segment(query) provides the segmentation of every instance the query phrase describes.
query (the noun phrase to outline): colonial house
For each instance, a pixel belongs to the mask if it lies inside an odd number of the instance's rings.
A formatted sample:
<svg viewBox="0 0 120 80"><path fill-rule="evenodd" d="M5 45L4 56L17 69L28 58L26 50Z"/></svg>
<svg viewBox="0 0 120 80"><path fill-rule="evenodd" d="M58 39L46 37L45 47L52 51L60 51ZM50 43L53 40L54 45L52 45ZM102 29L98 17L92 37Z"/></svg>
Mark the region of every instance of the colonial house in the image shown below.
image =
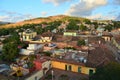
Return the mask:
<svg viewBox="0 0 120 80"><path fill-rule="evenodd" d="M24 41L29 41L33 40L33 39L37 34L37 33L32 31L29 29L26 30L26 31L19 33L20 37L21 40Z"/></svg>
<svg viewBox="0 0 120 80"><path fill-rule="evenodd" d="M113 35L108 32L103 32L102 37L104 40L110 42L111 41L113 36L111 36Z"/></svg>
<svg viewBox="0 0 120 80"><path fill-rule="evenodd" d="M95 68L87 67L83 64L81 63L77 63L70 61L63 60L53 59L51 62L53 68L61 69L62 70L75 72L84 74L91 75L95 73Z"/></svg>
<svg viewBox="0 0 120 80"><path fill-rule="evenodd" d="M45 43L50 43L52 39L53 35L53 33L51 32L46 32L40 35L37 35L32 39L29 41L31 43L38 44L42 43L40 44Z"/></svg>
<svg viewBox="0 0 120 80"><path fill-rule="evenodd" d="M42 34L41 37L40 42L51 42L53 35L51 32L46 32Z"/></svg>

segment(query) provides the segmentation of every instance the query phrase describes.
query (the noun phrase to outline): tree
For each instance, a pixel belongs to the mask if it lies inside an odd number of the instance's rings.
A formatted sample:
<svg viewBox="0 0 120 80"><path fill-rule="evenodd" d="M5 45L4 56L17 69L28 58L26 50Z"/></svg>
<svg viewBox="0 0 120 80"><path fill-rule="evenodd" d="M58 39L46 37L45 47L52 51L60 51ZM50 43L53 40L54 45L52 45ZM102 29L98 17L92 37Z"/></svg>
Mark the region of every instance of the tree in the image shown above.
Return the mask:
<svg viewBox="0 0 120 80"><path fill-rule="evenodd" d="M35 31L38 33L36 34L42 34L43 30L42 27L38 27Z"/></svg>
<svg viewBox="0 0 120 80"><path fill-rule="evenodd" d="M84 20L85 24L91 24L91 21L88 19L86 19Z"/></svg>
<svg viewBox="0 0 120 80"><path fill-rule="evenodd" d="M113 26L109 24L110 25L105 26L105 30L111 31L114 27Z"/></svg>
<svg viewBox="0 0 120 80"><path fill-rule="evenodd" d="M13 61L18 55L19 52L18 45L22 44L21 43L19 37L17 34L15 34L11 36L3 41L4 44L3 49L3 53L2 54L3 60L9 61Z"/></svg>
<svg viewBox="0 0 120 80"><path fill-rule="evenodd" d="M67 26L67 29L70 30L78 30L79 28L79 27L74 20L71 20Z"/></svg>
<svg viewBox="0 0 120 80"><path fill-rule="evenodd" d="M85 40L81 39L79 41L78 39L77 45L80 46L85 45Z"/></svg>
<svg viewBox="0 0 120 80"><path fill-rule="evenodd" d="M3 41L4 44L10 42L12 42L16 44L19 44L20 42L19 36L16 34L13 35L7 38Z"/></svg>
<svg viewBox="0 0 120 80"><path fill-rule="evenodd" d="M118 63L112 62L107 65L99 68L98 67L96 72L92 77L91 75L90 80L120 80L120 64Z"/></svg>
<svg viewBox="0 0 120 80"><path fill-rule="evenodd" d="M3 49L3 55L2 53L3 60L10 61L12 61L18 56L19 50L17 47L18 47L17 44L15 44L11 42L4 44Z"/></svg>
<svg viewBox="0 0 120 80"><path fill-rule="evenodd" d="M114 28L120 28L120 21L113 21Z"/></svg>
<svg viewBox="0 0 120 80"><path fill-rule="evenodd" d="M82 24L81 26L80 24L80 30L82 31L86 31L87 29L87 27Z"/></svg>

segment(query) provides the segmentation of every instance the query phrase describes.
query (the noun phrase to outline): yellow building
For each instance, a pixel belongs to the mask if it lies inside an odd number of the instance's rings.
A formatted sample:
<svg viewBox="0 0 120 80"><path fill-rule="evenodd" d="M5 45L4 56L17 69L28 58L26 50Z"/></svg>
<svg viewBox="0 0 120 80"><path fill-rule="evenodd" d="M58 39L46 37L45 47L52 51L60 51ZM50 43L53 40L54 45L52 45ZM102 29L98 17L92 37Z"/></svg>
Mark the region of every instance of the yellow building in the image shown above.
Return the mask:
<svg viewBox="0 0 120 80"><path fill-rule="evenodd" d="M96 69L95 68L85 67L85 65L80 63L77 63L69 61L57 60L53 60L51 61L52 67L53 68L55 68L63 70L75 72L85 74L90 75L94 74Z"/></svg>
<svg viewBox="0 0 120 80"><path fill-rule="evenodd" d="M28 29L29 30L24 31L26 32L19 33L20 37L23 41L31 41L37 34L37 33L32 31Z"/></svg>
<svg viewBox="0 0 120 80"><path fill-rule="evenodd" d="M41 40L39 41L43 43L47 42L51 42L53 35L51 32L46 32L41 35Z"/></svg>
<svg viewBox="0 0 120 80"><path fill-rule="evenodd" d="M107 32L105 32L104 34L103 32L102 38L106 41L110 42L111 41L113 36L111 36L113 35Z"/></svg>
<svg viewBox="0 0 120 80"><path fill-rule="evenodd" d="M64 36L76 36L78 34L75 32L64 32Z"/></svg>

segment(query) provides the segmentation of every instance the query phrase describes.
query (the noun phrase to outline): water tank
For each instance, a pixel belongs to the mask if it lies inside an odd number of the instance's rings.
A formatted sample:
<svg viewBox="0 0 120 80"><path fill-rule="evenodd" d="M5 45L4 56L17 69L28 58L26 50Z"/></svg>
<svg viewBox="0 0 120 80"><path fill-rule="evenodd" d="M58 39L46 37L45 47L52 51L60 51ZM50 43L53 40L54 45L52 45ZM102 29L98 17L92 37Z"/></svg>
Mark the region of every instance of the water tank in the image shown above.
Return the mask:
<svg viewBox="0 0 120 80"><path fill-rule="evenodd" d="M72 55L72 59L76 58L75 57L75 53L73 54Z"/></svg>
<svg viewBox="0 0 120 80"><path fill-rule="evenodd" d="M86 63L87 61L88 60L84 59L83 62Z"/></svg>
<svg viewBox="0 0 120 80"><path fill-rule="evenodd" d="M85 57L81 57L79 58L80 62L83 62L84 58Z"/></svg>

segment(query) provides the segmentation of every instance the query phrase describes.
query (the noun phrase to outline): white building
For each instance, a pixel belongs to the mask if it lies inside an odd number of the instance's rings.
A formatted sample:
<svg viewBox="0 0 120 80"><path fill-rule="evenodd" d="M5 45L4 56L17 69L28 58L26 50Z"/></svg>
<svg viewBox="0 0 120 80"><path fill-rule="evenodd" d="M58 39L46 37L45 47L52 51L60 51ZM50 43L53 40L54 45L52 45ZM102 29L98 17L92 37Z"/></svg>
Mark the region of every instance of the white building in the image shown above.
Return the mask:
<svg viewBox="0 0 120 80"><path fill-rule="evenodd" d="M43 48L43 44L29 44L29 45L26 49L22 49L20 50L20 54L25 55L29 55L39 53L39 51Z"/></svg>

